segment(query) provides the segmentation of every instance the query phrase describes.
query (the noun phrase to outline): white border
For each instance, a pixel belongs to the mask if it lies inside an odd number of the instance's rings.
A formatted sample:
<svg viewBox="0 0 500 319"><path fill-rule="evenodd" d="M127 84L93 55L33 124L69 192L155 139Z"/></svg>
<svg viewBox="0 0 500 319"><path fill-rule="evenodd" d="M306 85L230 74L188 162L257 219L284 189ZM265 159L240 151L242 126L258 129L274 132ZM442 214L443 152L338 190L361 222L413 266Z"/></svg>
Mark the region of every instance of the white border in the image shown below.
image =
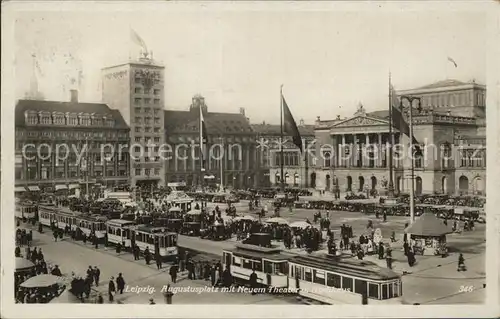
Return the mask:
<svg viewBox="0 0 500 319"><path fill-rule="evenodd" d="M346 317L350 318L373 317L401 318L406 317L452 317L456 318L477 317L497 317L500 313L498 288L500 283L498 274L500 262L498 257L500 244L498 207L500 207L500 198L495 193L500 190L500 180L494 176L500 176L500 141L498 136L500 85L500 32L500 19L498 13L498 1L472 1L436 2L322 2L203 2L199 3L189 2L174 3L150 2L54 2L30 1L2 3L2 117L1 136L6 137L2 139L1 212L2 256L1 260L1 316L7 318L39 318L120 317L127 318L140 317L163 318L169 317L244 318L278 317L303 318L310 317L319 318ZM14 61L14 20L17 13L25 11L140 11L144 12L165 10L178 12L198 10L209 11L234 10L239 11L369 11L374 13L408 11L422 12L431 10L436 11L463 11L488 12L489 24L487 59L487 106L487 149L487 168L489 177L487 181L488 196L487 207L487 227L486 270L487 276L486 301L484 305L393 306L389 308L373 306L264 306L246 305L236 306L174 305L153 307L146 305L13 305L13 277L14 261L12 254L14 247L14 220L12 216L14 209L13 195L14 181L14 122L15 88ZM478 58L483 58L482 53L478 51Z"/></svg>

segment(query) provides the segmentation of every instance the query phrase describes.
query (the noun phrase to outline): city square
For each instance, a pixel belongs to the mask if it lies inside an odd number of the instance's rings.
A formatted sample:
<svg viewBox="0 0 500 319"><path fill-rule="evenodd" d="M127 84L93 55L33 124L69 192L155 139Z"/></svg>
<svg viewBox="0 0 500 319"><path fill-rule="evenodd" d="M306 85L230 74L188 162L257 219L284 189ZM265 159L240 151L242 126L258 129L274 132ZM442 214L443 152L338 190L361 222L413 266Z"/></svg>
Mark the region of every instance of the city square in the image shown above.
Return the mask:
<svg viewBox="0 0 500 319"><path fill-rule="evenodd" d="M309 27L299 33L293 13L279 23L271 13L257 13L244 18L237 13L206 13L202 23L189 28L189 21L201 21L198 14L182 13L178 18L159 12L149 19L137 14L135 25L129 16L118 16L114 28L108 28L106 15L96 14L94 25L85 26L87 15L55 15L51 26L42 14L19 23L19 79L13 113L15 150L13 154L15 241L14 300L16 304L241 305L478 305L486 302L487 219L487 178L486 159L487 123L485 71L474 59L482 44L479 25L469 33L439 29L439 16L429 18L429 27L446 49L421 52L400 51L410 37L423 46L429 42L415 25L402 30L393 28L402 18L382 19L370 29L355 35L349 26L359 20L344 19L344 24L333 24L320 13L302 14ZM163 25L183 25L187 45L168 31L163 44ZM476 44L465 50L454 40L458 35ZM447 18L455 28L463 27L462 20L452 15ZM373 56L361 50L373 36ZM200 42L213 36L209 53ZM308 44L297 49L292 34ZM48 43L34 35L45 29ZM114 36L116 47L107 40ZM285 33L284 41L275 40Z"/></svg>

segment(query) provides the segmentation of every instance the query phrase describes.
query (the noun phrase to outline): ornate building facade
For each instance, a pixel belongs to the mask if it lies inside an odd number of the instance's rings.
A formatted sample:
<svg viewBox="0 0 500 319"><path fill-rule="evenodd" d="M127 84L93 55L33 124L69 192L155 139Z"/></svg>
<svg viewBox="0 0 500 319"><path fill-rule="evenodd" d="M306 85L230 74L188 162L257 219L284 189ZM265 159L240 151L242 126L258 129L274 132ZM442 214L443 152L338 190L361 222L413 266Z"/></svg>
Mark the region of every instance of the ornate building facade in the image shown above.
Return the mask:
<svg viewBox="0 0 500 319"><path fill-rule="evenodd" d="M428 193L485 193L485 97L486 91L485 86L473 82L465 83L453 80L446 80L415 89L396 92L399 97L403 95L421 98L422 110L413 110L413 127L414 135L423 151L423 155L414 159L415 175L415 194ZM389 179L389 155L387 144L391 141L395 145L393 161L395 191L406 193L410 192L411 170L411 163L408 146L410 141L407 136L394 129L391 135L389 131L389 111L379 111L368 113L361 104L352 118L323 121L318 119L315 130L318 156L315 169L312 173L317 178L317 189L332 190L337 181L340 191L365 191L374 189L380 192L384 191Z"/></svg>
<svg viewBox="0 0 500 319"><path fill-rule="evenodd" d="M129 175L129 156L127 147L129 143L129 129L119 112L111 109L106 104L92 103L82 103L78 101L78 95L76 90L71 90L71 102L32 100L18 100L15 111L15 183L17 191L23 191L26 187L30 190L40 190L50 192L65 189L86 189L87 183L91 188L102 186L111 186L128 183ZM102 144L111 145L106 147L101 151Z"/></svg>
<svg viewBox="0 0 500 319"><path fill-rule="evenodd" d="M298 128L303 140L304 148L309 149L302 152L295 146L288 135L284 137L283 153L284 167L284 183L286 187L314 187L315 179L308 179L309 172L314 172L313 168L316 164L315 154L316 150L313 145L314 135L314 125L305 125L303 121L300 121ZM263 124L251 124L256 135L257 143L258 185L264 187L281 186L281 172L280 136L281 132L280 125L261 123Z"/></svg>
<svg viewBox="0 0 500 319"><path fill-rule="evenodd" d="M165 143L164 122L164 66L155 63L147 54L137 61L109 67L102 69L102 100L113 109L119 110L126 123L130 128L129 135L131 144L130 151L131 158L130 173L130 182L132 187L139 186L147 187L153 184L165 187L165 162L159 159L160 146Z"/></svg>
<svg viewBox="0 0 500 319"><path fill-rule="evenodd" d="M244 188L253 187L256 182L256 152L255 135L245 114L244 109L240 109L240 113L225 113L209 112L203 96L195 94L188 111L164 110L165 126L165 139L171 151L169 158L165 163L166 167L166 181L171 182L185 181L187 185L220 184L222 179L222 185L237 188ZM200 157L199 139L200 117L200 107L202 111L208 136L205 167L203 172Z"/></svg>

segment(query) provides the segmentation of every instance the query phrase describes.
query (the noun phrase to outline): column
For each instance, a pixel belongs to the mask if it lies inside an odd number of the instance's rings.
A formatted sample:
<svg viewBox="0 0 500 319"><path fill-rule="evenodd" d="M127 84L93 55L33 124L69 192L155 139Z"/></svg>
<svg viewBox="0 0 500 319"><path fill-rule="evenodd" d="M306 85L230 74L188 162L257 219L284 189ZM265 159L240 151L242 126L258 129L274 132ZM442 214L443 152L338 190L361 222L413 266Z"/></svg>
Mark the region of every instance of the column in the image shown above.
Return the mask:
<svg viewBox="0 0 500 319"><path fill-rule="evenodd" d="M382 133L377 133L378 137L377 154L376 167L381 167L382 165Z"/></svg>
<svg viewBox="0 0 500 319"><path fill-rule="evenodd" d="M339 165L342 166L346 166L346 162L344 158L345 156L345 134L342 134L342 139L341 146L342 146L340 150L339 157Z"/></svg>
<svg viewBox="0 0 500 319"><path fill-rule="evenodd" d="M395 136L395 133L391 133L390 137L389 137L391 141L391 149L392 155L394 155ZM395 168L399 167L398 163L397 162L393 156L393 168Z"/></svg>
<svg viewBox="0 0 500 319"><path fill-rule="evenodd" d="M364 151L362 154L362 166L365 167L369 167L370 162L369 158L369 154L367 151L369 150L370 144L370 140L369 133L366 133L365 136L365 144Z"/></svg>

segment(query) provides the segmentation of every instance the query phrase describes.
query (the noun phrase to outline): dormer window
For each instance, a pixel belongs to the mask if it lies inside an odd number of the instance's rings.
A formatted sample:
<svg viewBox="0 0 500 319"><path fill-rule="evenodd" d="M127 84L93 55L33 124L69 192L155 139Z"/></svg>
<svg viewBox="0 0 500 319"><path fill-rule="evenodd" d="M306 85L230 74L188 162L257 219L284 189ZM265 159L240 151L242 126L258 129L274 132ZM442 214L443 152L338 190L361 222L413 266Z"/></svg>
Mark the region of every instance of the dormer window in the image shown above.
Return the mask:
<svg viewBox="0 0 500 319"><path fill-rule="evenodd" d="M53 122L56 125L65 125L66 123L64 113L54 112L53 114L52 112Z"/></svg>
<svg viewBox="0 0 500 319"><path fill-rule="evenodd" d="M25 111L25 120L28 125L37 125L39 122L38 114L34 112L27 111L26 113Z"/></svg>
<svg viewBox="0 0 500 319"><path fill-rule="evenodd" d="M115 122L114 119L110 118L106 119L106 125L110 127L114 127Z"/></svg>
<svg viewBox="0 0 500 319"><path fill-rule="evenodd" d="M40 119L40 124L47 125L48 125L52 124L52 118L50 113L42 112L39 113Z"/></svg>

